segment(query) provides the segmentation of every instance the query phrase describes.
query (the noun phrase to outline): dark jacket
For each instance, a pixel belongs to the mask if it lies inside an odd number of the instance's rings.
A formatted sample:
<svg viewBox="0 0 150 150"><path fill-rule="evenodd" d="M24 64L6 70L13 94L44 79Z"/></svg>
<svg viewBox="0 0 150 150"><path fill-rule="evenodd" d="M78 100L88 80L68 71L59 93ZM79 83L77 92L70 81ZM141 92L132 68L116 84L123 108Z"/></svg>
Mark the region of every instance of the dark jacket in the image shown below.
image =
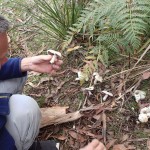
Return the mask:
<svg viewBox="0 0 150 150"><path fill-rule="evenodd" d="M14 139L12 137L8 132L5 127L6 121L6 116L10 113L9 108L9 99L11 95L8 90L8 93L0 93L0 149L3 150L16 150ZM0 72L0 82L4 80L15 78L17 78L22 77L27 75L27 72L22 73L20 67L21 62L21 58L11 58L1 67Z"/></svg>

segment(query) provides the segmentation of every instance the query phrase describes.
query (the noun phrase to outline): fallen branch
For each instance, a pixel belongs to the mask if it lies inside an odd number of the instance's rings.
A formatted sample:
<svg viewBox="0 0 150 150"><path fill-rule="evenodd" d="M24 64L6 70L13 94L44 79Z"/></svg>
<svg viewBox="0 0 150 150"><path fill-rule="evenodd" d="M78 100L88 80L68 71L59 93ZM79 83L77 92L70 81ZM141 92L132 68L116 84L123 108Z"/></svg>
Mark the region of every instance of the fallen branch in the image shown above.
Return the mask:
<svg viewBox="0 0 150 150"><path fill-rule="evenodd" d="M101 112L105 109L106 110L110 110L112 109L106 107L111 103L109 101L103 104L97 104L97 105L84 108L72 113L68 113L67 115L66 110L69 108L67 107L59 107L61 106L53 107L43 108L39 109L41 110L42 117L41 122L41 128L45 127L49 125L53 125L60 124L68 122L74 121L82 117L83 115L82 113L86 111L96 110L100 110L98 111Z"/></svg>
<svg viewBox="0 0 150 150"><path fill-rule="evenodd" d="M83 115L79 112L81 111L77 111L72 113L64 114L56 116L45 116L44 112L40 111L42 112L42 119L40 128L47 127L45 126L52 125L60 124L64 123L74 121L82 117ZM51 109L50 107L49 109Z"/></svg>

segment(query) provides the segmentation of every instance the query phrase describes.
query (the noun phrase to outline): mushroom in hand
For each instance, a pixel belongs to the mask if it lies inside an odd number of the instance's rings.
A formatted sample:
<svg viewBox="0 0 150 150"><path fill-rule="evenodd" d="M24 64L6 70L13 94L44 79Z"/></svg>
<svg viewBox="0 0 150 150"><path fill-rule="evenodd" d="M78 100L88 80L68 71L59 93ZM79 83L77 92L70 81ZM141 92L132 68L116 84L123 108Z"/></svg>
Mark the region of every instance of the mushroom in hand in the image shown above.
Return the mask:
<svg viewBox="0 0 150 150"><path fill-rule="evenodd" d="M50 62L52 65L55 61L57 57L61 57L62 56L60 52L53 50L49 49L51 50L47 50L47 52L49 55L53 55L51 60L50 61Z"/></svg>

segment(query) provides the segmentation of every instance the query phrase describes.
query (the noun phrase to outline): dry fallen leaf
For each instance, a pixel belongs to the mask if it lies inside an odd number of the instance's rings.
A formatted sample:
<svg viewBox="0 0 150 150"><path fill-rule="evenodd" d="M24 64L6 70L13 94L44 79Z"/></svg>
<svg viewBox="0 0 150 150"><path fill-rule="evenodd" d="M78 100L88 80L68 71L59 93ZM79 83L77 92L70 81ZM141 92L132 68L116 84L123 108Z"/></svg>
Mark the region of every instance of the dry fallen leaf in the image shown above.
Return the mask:
<svg viewBox="0 0 150 150"><path fill-rule="evenodd" d="M147 150L150 150L150 139L148 139L147 142Z"/></svg>
<svg viewBox="0 0 150 150"><path fill-rule="evenodd" d="M126 141L129 137L129 136L130 135L126 134L122 136L121 140L122 142Z"/></svg>
<svg viewBox="0 0 150 150"><path fill-rule="evenodd" d="M114 145L113 150L127 150L127 148L122 144L116 144L118 145Z"/></svg>
<svg viewBox="0 0 150 150"><path fill-rule="evenodd" d="M27 82L27 84L31 86L32 88L36 88L38 86L36 85L31 82Z"/></svg>
<svg viewBox="0 0 150 150"><path fill-rule="evenodd" d="M110 140L108 144L106 146L107 150L109 150L114 144L117 140L118 139L113 139L111 140Z"/></svg>
<svg viewBox="0 0 150 150"><path fill-rule="evenodd" d="M56 135L54 136L50 136L53 138L63 141L67 139L67 137L63 135Z"/></svg>
<svg viewBox="0 0 150 150"><path fill-rule="evenodd" d="M38 86L44 82L48 82L50 78L48 77L42 77L37 85Z"/></svg>
<svg viewBox="0 0 150 150"><path fill-rule="evenodd" d="M146 71L148 72L144 72L142 75L142 79L145 80L149 78L150 78L150 71Z"/></svg>
<svg viewBox="0 0 150 150"><path fill-rule="evenodd" d="M80 134L74 131L69 131L69 133L71 136L73 138L81 142L83 142L87 140Z"/></svg>
<svg viewBox="0 0 150 150"><path fill-rule="evenodd" d="M78 139L78 134L74 131L69 131L69 135L70 134L72 138L77 139Z"/></svg>
<svg viewBox="0 0 150 150"><path fill-rule="evenodd" d="M23 23L23 20L19 18L16 18L17 21L21 23Z"/></svg>
<svg viewBox="0 0 150 150"><path fill-rule="evenodd" d="M79 50L77 49L82 48L82 46L76 46L72 48L68 48L67 51L68 52L74 51L75 50Z"/></svg>
<svg viewBox="0 0 150 150"><path fill-rule="evenodd" d="M87 136L91 136L89 137L96 138L98 136L92 133L90 133L92 132L87 129L81 128L83 129L78 128L80 129L77 129L77 132L81 134L85 134Z"/></svg>
<svg viewBox="0 0 150 150"><path fill-rule="evenodd" d="M130 150L136 150L136 147L133 145L128 145L127 149Z"/></svg>
<svg viewBox="0 0 150 150"><path fill-rule="evenodd" d="M97 114L99 115L94 115L93 118L97 120L100 120L101 116L101 114Z"/></svg>
<svg viewBox="0 0 150 150"><path fill-rule="evenodd" d="M85 57L85 59L90 60L95 60L96 58L96 57L92 55L90 56Z"/></svg>
<svg viewBox="0 0 150 150"><path fill-rule="evenodd" d="M28 77L35 76L40 76L38 75L42 74L34 71L30 71L29 73L28 71Z"/></svg>

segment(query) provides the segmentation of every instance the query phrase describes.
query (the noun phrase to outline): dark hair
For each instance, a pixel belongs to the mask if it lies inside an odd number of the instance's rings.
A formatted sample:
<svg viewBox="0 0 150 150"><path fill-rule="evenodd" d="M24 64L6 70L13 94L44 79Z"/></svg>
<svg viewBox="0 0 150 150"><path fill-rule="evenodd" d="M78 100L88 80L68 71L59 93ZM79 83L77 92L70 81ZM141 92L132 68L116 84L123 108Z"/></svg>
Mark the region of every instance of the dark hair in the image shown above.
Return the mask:
<svg viewBox="0 0 150 150"><path fill-rule="evenodd" d="M1 14L0 16L0 33L5 32L9 29L9 24L8 20L6 20Z"/></svg>

